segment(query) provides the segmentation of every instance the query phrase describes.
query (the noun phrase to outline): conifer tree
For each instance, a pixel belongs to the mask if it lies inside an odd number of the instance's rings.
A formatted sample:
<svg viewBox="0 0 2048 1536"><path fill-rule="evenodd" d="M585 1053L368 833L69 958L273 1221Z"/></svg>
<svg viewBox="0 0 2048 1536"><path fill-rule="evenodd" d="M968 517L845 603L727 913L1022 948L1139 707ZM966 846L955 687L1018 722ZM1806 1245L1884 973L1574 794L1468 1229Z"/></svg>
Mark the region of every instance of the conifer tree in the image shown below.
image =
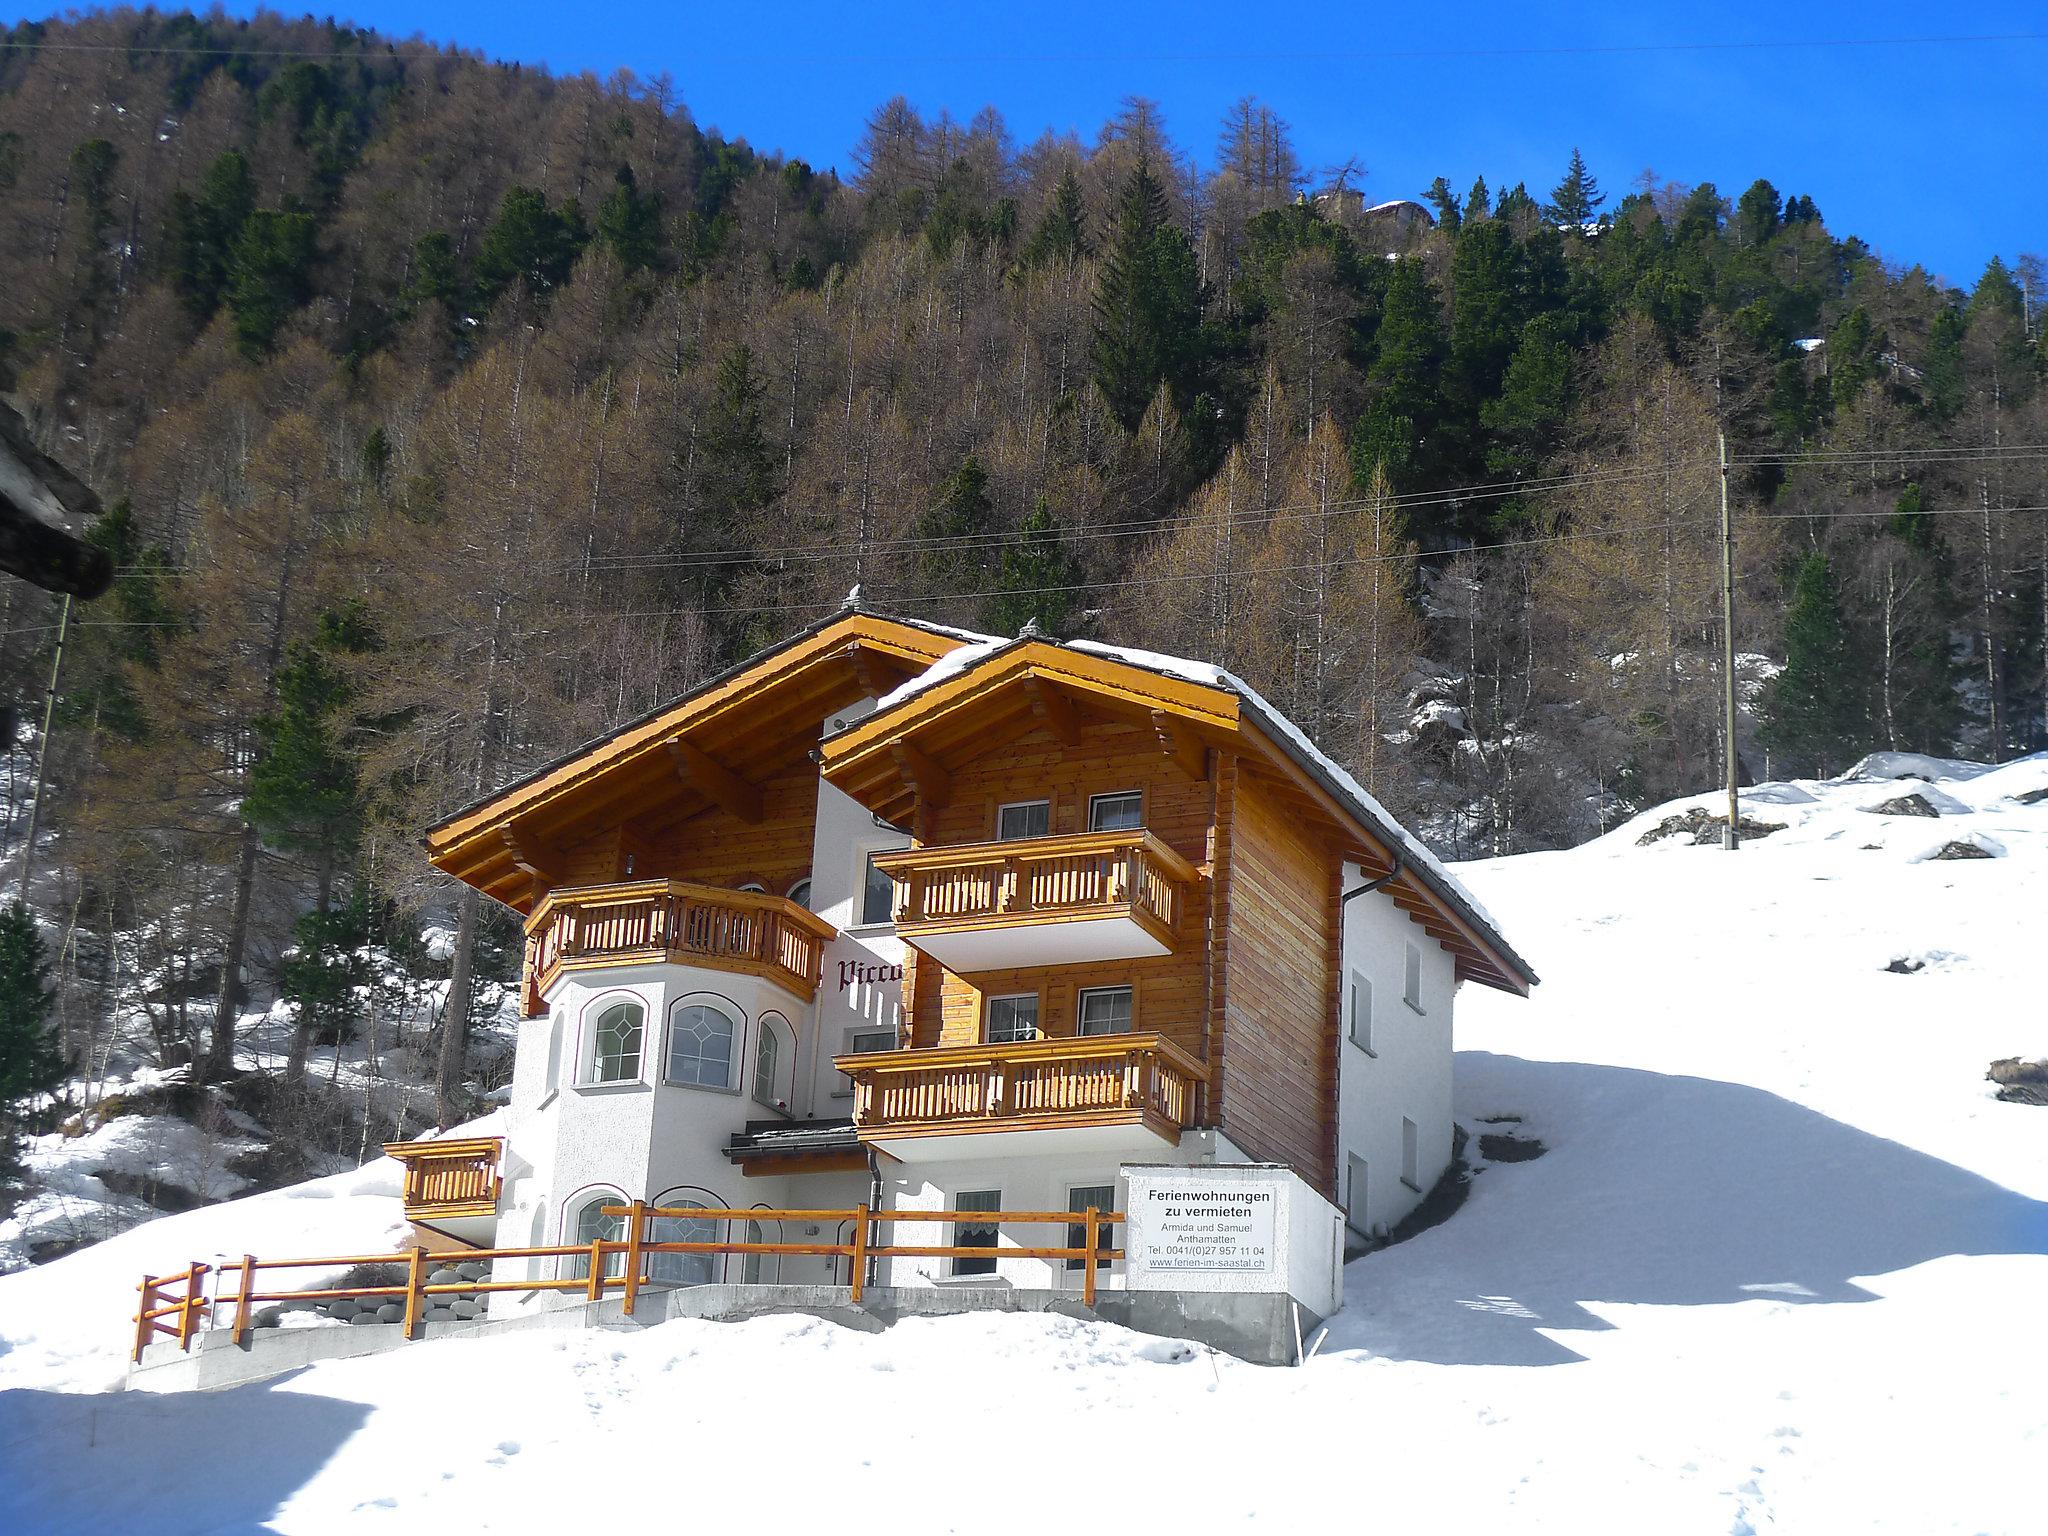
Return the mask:
<svg viewBox="0 0 2048 1536"><path fill-rule="evenodd" d="M936 499L916 522L913 536L922 541L916 556L919 584L926 594L959 594L983 591L989 587L994 509L988 493L988 473L978 458L969 454L943 485Z"/></svg>
<svg viewBox="0 0 2048 1536"><path fill-rule="evenodd" d="M1063 635L1076 603L1080 570L1064 543L1059 524L1045 498L1040 497L1022 523L1016 540L1004 547L995 580L996 593L986 609L985 624L995 634L1014 634L1030 619L1051 635Z"/></svg>
<svg viewBox="0 0 2048 1536"><path fill-rule="evenodd" d="M1460 228L1462 217L1459 202L1443 176L1438 175L1425 194L1427 201L1435 208L1439 227L1447 233L1454 233Z"/></svg>
<svg viewBox="0 0 2048 1536"><path fill-rule="evenodd" d="M1553 223L1578 228L1590 222L1605 199L1596 179L1589 173L1579 147L1574 146L1566 173L1560 183L1552 191L1550 200L1543 210L1545 217Z"/></svg>
<svg viewBox="0 0 2048 1536"><path fill-rule="evenodd" d="M1202 285L1194 253L1184 233L1168 224L1165 192L1142 157L1129 177L1121 202L1117 229L1103 266L1095 301L1094 369L1096 381L1120 424L1135 432L1160 383L1166 383L1182 405L1192 398L1204 339L1201 333Z"/></svg>
<svg viewBox="0 0 2048 1536"><path fill-rule="evenodd" d="M622 163L615 171L613 188L597 206L593 238L611 248L627 274L655 266L660 256L661 205L659 196L641 197L632 168Z"/></svg>
<svg viewBox="0 0 2048 1536"><path fill-rule="evenodd" d="M1760 738L1771 750L1790 759L1792 765L1826 775L1860 756L1867 744L1868 708L1862 681L1853 675L1850 637L1841 608L1832 562L1824 552L1814 551L1799 565L1784 625L1785 666L1767 685L1760 703Z"/></svg>
<svg viewBox="0 0 2048 1536"><path fill-rule="evenodd" d="M0 1191L18 1169L20 1134L35 1121L23 1102L57 1090L67 1070L50 1022L55 992L48 979L45 946L32 911L17 898L0 909Z"/></svg>
<svg viewBox="0 0 2048 1536"><path fill-rule="evenodd" d="M1023 253L1023 265L1033 269L1061 261L1071 261L1090 253L1085 231L1085 212L1080 185L1069 165L1063 171Z"/></svg>
<svg viewBox="0 0 2048 1536"><path fill-rule="evenodd" d="M1467 195L1463 209L1464 222L1469 223L1489 218L1493 212L1489 190L1483 176L1477 176Z"/></svg>
<svg viewBox="0 0 2048 1536"><path fill-rule="evenodd" d="M1419 260L1404 259L1391 264L1374 359L1366 378L1373 397L1352 431L1350 451L1355 481L1362 487L1370 482L1376 467L1382 465L1396 489L1420 483L1436 468L1436 454L1424 438L1444 410L1441 385L1447 346L1437 292Z"/></svg>
<svg viewBox="0 0 2048 1536"><path fill-rule="evenodd" d="M225 296L234 315L236 339L245 357L260 358L270 348L282 323L309 297L314 253L315 223L310 214L277 210L257 210L249 215L235 240Z"/></svg>

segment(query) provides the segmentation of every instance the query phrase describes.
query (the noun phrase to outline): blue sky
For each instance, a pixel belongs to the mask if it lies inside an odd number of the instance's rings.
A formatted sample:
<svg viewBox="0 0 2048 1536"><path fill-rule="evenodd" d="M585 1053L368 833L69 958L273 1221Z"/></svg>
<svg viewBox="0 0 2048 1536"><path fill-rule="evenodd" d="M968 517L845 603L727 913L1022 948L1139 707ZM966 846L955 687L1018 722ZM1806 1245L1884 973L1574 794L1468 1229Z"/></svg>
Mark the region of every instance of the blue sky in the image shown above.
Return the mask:
<svg viewBox="0 0 2048 1536"><path fill-rule="evenodd" d="M1554 184L1576 143L1614 201L1646 166L1664 179L1713 182L1732 198L1757 176L1815 199L1834 232L1860 234L1887 257L1969 285L1991 255L2048 250L2040 171L2048 145L2048 5L1995 0L1951 8L1877 1L1685 6L1594 0L1571 7L1494 4L1078 4L1049 0L998 6L785 1L766 7L635 2L534 5L474 0L362 0L335 14L399 35L417 34L564 71L670 73L699 123L842 171L866 114L899 91L925 112L999 107L1020 145L1048 127L1091 137L1127 94L1157 98L1176 141L1208 164L1224 108L1246 92L1269 102L1292 126L1305 164L1317 168L1357 156L1376 199L1418 195L1439 172L1461 192L1481 173L1495 189L1523 179L1539 194Z"/></svg>

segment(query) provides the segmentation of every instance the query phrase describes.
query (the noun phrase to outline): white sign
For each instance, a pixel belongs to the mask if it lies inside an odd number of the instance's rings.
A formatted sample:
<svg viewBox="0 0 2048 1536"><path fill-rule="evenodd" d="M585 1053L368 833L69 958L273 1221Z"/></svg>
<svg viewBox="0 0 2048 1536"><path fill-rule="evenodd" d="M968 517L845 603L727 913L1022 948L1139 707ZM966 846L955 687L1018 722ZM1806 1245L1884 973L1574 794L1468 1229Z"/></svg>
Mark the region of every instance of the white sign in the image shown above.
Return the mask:
<svg viewBox="0 0 2048 1536"><path fill-rule="evenodd" d="M1281 1192L1270 1183L1208 1177L1203 1170L1191 1170L1185 1176L1132 1178L1130 1217L1134 1255L1141 1249L1143 1266L1154 1273L1231 1272L1271 1275L1278 1265L1276 1212Z"/></svg>

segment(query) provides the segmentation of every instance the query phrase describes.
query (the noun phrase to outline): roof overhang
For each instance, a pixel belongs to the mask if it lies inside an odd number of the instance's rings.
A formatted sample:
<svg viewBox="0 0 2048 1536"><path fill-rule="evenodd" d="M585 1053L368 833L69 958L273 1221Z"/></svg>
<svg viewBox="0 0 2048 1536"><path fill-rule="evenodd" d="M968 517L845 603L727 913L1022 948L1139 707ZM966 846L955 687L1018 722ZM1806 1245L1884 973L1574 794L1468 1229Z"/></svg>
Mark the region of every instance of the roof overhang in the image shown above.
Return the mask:
<svg viewBox="0 0 2048 1536"><path fill-rule="evenodd" d="M853 611L842 613L754 657L656 710L543 766L430 827L424 839L431 864L524 913L545 890L564 847L637 817L639 831L651 830L647 821L672 822L718 807L747 820L760 819L759 785L764 775L785 769L815 747L824 718L861 698L880 696L975 637L955 631Z"/></svg>

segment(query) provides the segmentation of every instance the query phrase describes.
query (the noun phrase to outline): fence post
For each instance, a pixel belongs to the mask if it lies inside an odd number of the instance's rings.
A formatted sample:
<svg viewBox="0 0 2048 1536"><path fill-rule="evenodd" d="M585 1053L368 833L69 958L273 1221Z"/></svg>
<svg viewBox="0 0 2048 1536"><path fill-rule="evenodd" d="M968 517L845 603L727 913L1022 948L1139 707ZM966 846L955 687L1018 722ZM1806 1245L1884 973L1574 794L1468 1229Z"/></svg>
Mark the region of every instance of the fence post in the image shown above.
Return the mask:
<svg viewBox="0 0 2048 1536"><path fill-rule="evenodd" d="M1084 1302L1091 1309L1095 1307L1097 1284L1096 1253L1098 1245L1098 1209L1091 1205L1085 1209Z"/></svg>
<svg viewBox="0 0 2048 1536"><path fill-rule="evenodd" d="M593 1238L591 1245L587 1293L587 1299L591 1301L601 1300L605 1289L603 1238Z"/></svg>
<svg viewBox="0 0 2048 1536"><path fill-rule="evenodd" d="M245 1254L242 1263L233 1335L234 1343L239 1346L245 1343L252 1324L252 1304L256 1263L253 1255Z"/></svg>
<svg viewBox="0 0 2048 1536"><path fill-rule="evenodd" d="M185 1278L186 1292L180 1309L178 1332L181 1349L189 1352L190 1342L197 1329L199 1313L206 1308L203 1285L210 1266L195 1262L189 1265Z"/></svg>
<svg viewBox="0 0 2048 1536"><path fill-rule="evenodd" d="M641 1277L642 1249L645 1203L637 1198L631 1201L627 1239L627 1261L624 1279L623 1310L625 1316L633 1317Z"/></svg>
<svg viewBox="0 0 2048 1536"><path fill-rule="evenodd" d="M869 1240L870 1209L864 1202L855 1210L850 1273L850 1301L858 1306L863 1297Z"/></svg>
<svg viewBox="0 0 2048 1536"><path fill-rule="evenodd" d="M423 1328L426 1300L424 1291L426 1250L423 1245L415 1243L409 1255L407 1282L403 1321L404 1337L408 1340L418 1339Z"/></svg>
<svg viewBox="0 0 2048 1536"><path fill-rule="evenodd" d="M145 1348L154 1332L154 1322L149 1315L156 1300L157 1277L146 1274L140 1284L136 1332L131 1362L139 1363Z"/></svg>

